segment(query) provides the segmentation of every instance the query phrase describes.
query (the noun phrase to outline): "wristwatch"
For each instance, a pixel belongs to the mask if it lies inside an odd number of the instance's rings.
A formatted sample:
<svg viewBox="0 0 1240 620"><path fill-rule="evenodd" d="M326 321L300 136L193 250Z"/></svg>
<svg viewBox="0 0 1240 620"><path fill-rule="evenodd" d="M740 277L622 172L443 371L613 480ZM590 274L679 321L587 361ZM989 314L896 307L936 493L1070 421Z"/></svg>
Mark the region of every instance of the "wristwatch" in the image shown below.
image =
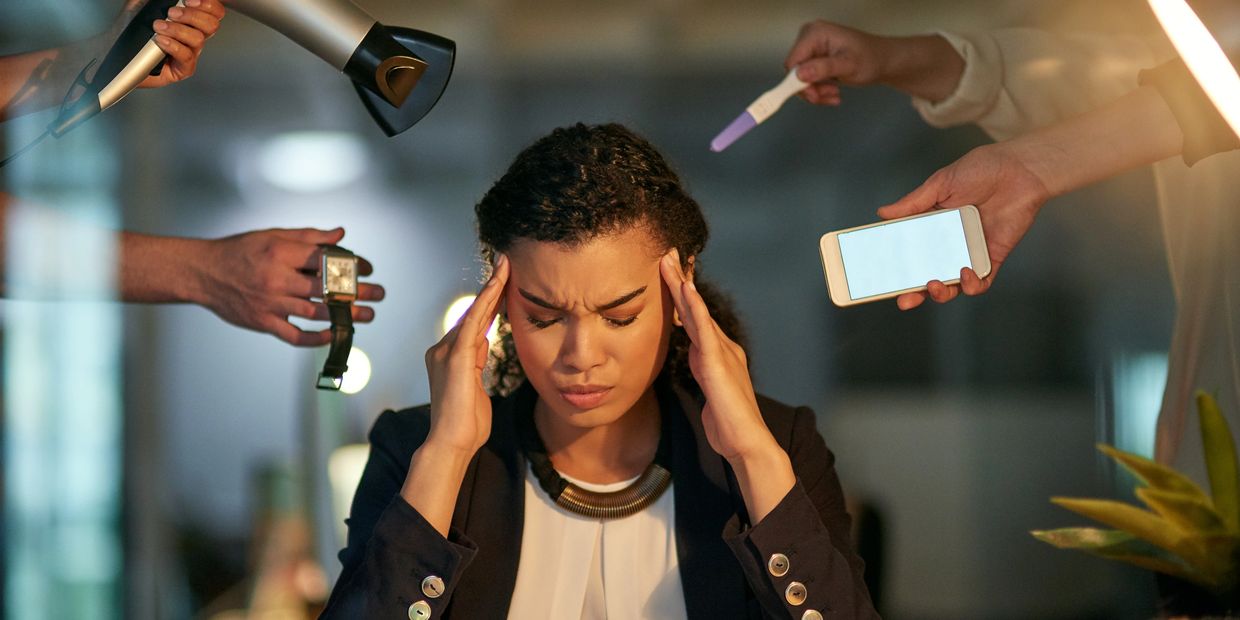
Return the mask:
<svg viewBox="0 0 1240 620"><path fill-rule="evenodd" d="M316 384L319 389L330 390L339 390L346 370L354 332L352 320L352 304L357 299L358 281L358 258L350 251L336 245L322 245L321 273L323 289L323 301L328 307L331 324L331 341L328 356Z"/></svg>

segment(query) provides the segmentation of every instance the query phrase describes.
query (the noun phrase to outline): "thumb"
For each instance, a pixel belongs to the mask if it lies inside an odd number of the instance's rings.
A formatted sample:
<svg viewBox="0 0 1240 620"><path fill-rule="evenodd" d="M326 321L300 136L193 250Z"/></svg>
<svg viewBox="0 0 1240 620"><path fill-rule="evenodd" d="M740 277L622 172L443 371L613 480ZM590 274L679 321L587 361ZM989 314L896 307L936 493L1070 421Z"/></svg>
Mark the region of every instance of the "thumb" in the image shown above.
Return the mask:
<svg viewBox="0 0 1240 620"><path fill-rule="evenodd" d="M894 219L922 213L931 210L938 204L940 185L941 185L940 176L936 173L922 185L894 203L879 208L877 212L878 216L883 219Z"/></svg>
<svg viewBox="0 0 1240 620"><path fill-rule="evenodd" d="M804 61L798 65L797 75L800 80L811 84L826 80L837 79L852 73L854 69L854 62L837 56L823 56Z"/></svg>

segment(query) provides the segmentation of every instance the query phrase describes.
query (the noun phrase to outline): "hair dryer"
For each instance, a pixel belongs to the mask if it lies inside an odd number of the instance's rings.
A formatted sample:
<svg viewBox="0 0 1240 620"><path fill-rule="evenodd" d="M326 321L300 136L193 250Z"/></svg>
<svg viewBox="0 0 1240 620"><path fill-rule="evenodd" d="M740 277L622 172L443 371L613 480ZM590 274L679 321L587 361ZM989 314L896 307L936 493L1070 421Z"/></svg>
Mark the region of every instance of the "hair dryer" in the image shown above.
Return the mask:
<svg viewBox="0 0 1240 620"><path fill-rule="evenodd" d="M450 80L455 58L455 42L431 33L381 24L349 0L222 0L227 7L247 15L285 35L346 74L353 81L365 107L387 135L392 137L410 128L436 104ZM89 83L83 78L91 66L84 69L75 86L85 86L85 92L71 105L66 105L48 128L48 134L58 137L122 99L163 63L165 54L154 43L153 21L165 18L170 7L183 5L183 0L149 0L117 39Z"/></svg>

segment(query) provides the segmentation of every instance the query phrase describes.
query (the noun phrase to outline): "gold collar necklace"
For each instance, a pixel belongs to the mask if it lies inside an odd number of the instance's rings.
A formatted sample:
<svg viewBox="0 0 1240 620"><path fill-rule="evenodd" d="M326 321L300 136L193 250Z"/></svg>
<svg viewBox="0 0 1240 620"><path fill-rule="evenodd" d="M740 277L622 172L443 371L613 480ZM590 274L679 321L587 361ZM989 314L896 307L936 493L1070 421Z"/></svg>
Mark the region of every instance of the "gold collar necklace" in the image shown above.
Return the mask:
<svg viewBox="0 0 1240 620"><path fill-rule="evenodd" d="M622 489L611 492L590 491L564 479L553 467L544 444L536 428L533 416L533 402L527 407L518 407L516 421L518 438L522 449L541 487L557 505L572 513L589 518L604 520L624 518L640 512L657 500L670 485L672 476L669 468L670 444L666 424L662 424L659 442L654 460L633 483ZM663 404L664 399L660 397L661 415L665 418L673 414ZM536 391L525 386L536 398Z"/></svg>

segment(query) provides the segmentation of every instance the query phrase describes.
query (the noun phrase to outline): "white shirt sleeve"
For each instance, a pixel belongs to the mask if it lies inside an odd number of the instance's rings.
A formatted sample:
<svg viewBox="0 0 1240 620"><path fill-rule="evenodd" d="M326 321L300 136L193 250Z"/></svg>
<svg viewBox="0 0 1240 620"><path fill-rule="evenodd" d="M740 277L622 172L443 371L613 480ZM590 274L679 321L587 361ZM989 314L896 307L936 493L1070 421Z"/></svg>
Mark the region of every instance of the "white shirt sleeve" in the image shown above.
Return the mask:
<svg viewBox="0 0 1240 620"><path fill-rule="evenodd" d="M995 140L1003 140L1036 128L1079 114L1107 103L1137 87L1137 72L1171 56L1169 51L1139 37L1089 34L1064 35L1026 28L996 30L974 35L938 32L964 58L965 68L955 92L937 103L914 97L913 104L928 124L939 128L975 122Z"/></svg>

